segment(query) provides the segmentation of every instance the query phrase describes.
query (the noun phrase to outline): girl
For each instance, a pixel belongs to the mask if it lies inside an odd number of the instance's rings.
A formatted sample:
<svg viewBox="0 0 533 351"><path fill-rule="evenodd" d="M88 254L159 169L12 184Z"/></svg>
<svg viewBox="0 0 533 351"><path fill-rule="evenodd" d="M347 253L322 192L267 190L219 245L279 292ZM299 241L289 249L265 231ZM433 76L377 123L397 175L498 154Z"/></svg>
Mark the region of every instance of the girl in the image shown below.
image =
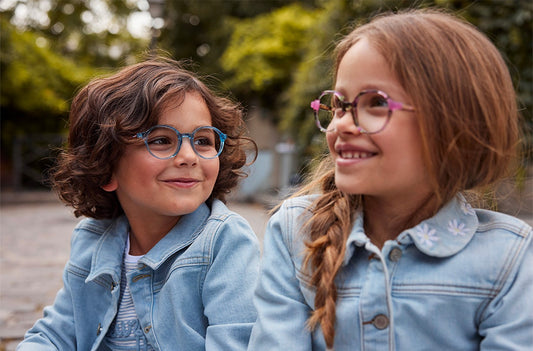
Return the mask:
<svg viewBox="0 0 533 351"><path fill-rule="evenodd" d="M64 272L64 285L52 306L45 309L44 316L28 331L18 350L242 350L246 348L256 313L252 303L253 286L258 272L259 243L247 222L224 205L225 196L237 183L246 162L244 128L241 110L229 100L216 96L195 76L168 59L153 59L126 68L109 78L96 79L81 90L73 100L70 116L69 146L61 156L53 177L53 184L61 199L75 209L75 215L90 217L80 222L73 234L70 257Z"/></svg>
<svg viewBox="0 0 533 351"><path fill-rule="evenodd" d="M426 350L527 350L533 345L533 266L532 229L526 223L507 215L471 207L463 195L467 191L484 189L506 175L506 169L516 150L519 136L516 98L508 71L502 57L488 39L468 23L438 11L420 10L379 17L349 34L337 45L334 90L325 91L312 104L318 126L325 133L330 154L322 163L314 177L297 196L285 202L270 221L265 238L261 272L255 302L259 316L252 332L249 350Z"/></svg>

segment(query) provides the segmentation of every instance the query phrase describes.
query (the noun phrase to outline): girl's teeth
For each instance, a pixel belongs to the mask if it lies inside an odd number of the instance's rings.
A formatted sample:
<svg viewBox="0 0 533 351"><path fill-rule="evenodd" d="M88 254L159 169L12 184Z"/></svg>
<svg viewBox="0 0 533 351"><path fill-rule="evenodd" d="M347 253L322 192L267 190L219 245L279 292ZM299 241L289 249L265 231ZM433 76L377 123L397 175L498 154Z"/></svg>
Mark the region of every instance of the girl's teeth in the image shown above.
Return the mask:
<svg viewBox="0 0 533 351"><path fill-rule="evenodd" d="M366 158L370 156L370 153L362 152L353 152L345 151L341 153L341 157L347 159L355 159Z"/></svg>

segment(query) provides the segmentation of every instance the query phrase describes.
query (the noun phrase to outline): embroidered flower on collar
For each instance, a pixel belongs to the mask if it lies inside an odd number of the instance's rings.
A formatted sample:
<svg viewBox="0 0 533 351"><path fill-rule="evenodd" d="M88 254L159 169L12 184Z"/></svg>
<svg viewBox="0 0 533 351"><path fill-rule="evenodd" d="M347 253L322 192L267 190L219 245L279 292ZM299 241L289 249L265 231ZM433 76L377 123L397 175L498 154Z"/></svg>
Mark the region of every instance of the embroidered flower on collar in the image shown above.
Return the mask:
<svg viewBox="0 0 533 351"><path fill-rule="evenodd" d="M439 239L436 234L436 230L434 229L430 229L428 225L426 224L416 227L416 234L421 244L423 244L431 248L434 244L434 242L439 241Z"/></svg>
<svg viewBox="0 0 533 351"><path fill-rule="evenodd" d="M460 207L462 211L465 215L475 215L475 211L469 203L465 201L461 201L460 203Z"/></svg>
<svg viewBox="0 0 533 351"><path fill-rule="evenodd" d="M458 220L454 219L448 222L448 230L452 235L457 236L457 235L462 236L466 235L465 228L465 224L457 221Z"/></svg>

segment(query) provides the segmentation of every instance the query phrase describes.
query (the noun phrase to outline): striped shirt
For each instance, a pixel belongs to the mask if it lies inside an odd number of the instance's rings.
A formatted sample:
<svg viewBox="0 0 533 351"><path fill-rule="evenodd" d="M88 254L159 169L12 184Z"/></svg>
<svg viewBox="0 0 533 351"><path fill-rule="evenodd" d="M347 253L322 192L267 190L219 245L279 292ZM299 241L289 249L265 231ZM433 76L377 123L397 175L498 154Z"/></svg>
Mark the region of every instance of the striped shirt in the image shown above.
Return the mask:
<svg viewBox="0 0 533 351"><path fill-rule="evenodd" d="M120 289L119 308L116 316L104 340L105 345L112 350L121 351L129 350L150 351L154 350L148 343L139 322L135 309L134 301L130 292L129 286L127 281L126 274L137 269L138 260L143 256L133 256L129 254L130 241L128 236L122 267Z"/></svg>

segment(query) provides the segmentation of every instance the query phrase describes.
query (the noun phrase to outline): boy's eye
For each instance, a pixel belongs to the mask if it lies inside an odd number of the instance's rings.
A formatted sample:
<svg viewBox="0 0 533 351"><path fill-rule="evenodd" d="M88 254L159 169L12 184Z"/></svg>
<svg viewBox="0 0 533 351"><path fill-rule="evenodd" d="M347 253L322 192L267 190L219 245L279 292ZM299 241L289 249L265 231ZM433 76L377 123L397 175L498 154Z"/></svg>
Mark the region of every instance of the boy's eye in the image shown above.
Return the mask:
<svg viewBox="0 0 533 351"><path fill-rule="evenodd" d="M158 137L151 138L147 140L150 145L165 145L172 144L173 142L170 138L162 136L158 136Z"/></svg>
<svg viewBox="0 0 533 351"><path fill-rule="evenodd" d="M208 146L213 144L212 140L208 139L210 138L202 137L200 137L195 139L195 144L201 146Z"/></svg>

